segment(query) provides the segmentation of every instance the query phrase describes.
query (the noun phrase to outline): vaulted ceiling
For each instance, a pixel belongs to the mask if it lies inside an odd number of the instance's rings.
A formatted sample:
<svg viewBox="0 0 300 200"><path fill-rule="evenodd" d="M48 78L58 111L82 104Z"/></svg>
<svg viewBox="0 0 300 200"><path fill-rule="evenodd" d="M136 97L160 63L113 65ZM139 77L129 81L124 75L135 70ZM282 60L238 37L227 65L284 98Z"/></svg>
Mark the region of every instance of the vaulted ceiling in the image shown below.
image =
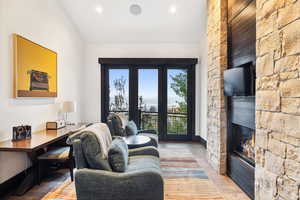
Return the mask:
<svg viewBox="0 0 300 200"><path fill-rule="evenodd" d="M206 0L59 0L62 6L75 24L83 37L87 42L96 43L196 43L201 42L201 37L204 33L206 24ZM133 15L130 11L130 6L134 4L140 5L142 12L138 15Z"/></svg>

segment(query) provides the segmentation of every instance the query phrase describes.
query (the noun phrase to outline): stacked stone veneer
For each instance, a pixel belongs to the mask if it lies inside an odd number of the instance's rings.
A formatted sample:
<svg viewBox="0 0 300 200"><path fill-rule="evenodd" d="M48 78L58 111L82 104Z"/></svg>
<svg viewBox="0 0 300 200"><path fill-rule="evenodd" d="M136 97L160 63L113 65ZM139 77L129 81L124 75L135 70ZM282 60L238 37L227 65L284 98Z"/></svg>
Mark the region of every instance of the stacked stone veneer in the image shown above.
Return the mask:
<svg viewBox="0 0 300 200"><path fill-rule="evenodd" d="M227 0L208 0L208 116L208 121L207 126L208 130L207 141L207 145L208 159L212 167L217 171L223 175L226 171L226 140L227 136L226 127L226 123L225 99L223 91L223 72L227 67Z"/></svg>
<svg viewBox="0 0 300 200"><path fill-rule="evenodd" d="M256 67L257 71L256 126L256 180L255 187L257 200L299 200L300 171L300 80L299 76L300 68L299 64L300 56L300 0L257 0L257 63Z"/></svg>

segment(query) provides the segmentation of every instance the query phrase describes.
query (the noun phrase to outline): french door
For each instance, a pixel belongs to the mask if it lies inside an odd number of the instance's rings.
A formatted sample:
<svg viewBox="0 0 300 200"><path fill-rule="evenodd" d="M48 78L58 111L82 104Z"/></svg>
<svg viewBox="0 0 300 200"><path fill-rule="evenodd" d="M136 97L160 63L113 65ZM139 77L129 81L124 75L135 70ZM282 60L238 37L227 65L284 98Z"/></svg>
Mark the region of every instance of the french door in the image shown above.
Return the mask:
<svg viewBox="0 0 300 200"><path fill-rule="evenodd" d="M101 110L102 108L101 117L103 122L105 122L109 113L118 113L123 115L130 120L134 120L137 125L140 129L155 129L159 134L160 139L165 140L191 140L195 132L194 117L195 119L195 69L196 59L160 59L98 59L101 66Z"/></svg>

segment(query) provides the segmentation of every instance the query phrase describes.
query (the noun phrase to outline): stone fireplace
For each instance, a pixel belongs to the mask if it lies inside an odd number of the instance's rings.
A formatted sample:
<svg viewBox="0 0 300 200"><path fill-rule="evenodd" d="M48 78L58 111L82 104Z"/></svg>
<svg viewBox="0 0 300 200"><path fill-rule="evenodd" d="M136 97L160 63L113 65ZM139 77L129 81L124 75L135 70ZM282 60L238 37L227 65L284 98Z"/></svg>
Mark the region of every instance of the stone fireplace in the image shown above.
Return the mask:
<svg viewBox="0 0 300 200"><path fill-rule="evenodd" d="M256 137L257 141L256 146L256 199L278 199L295 200L299 198L300 168L300 83L299 75L300 41L300 1L290 0L283 1L279 0L257 0L257 88L256 111Z"/></svg>
<svg viewBox="0 0 300 200"><path fill-rule="evenodd" d="M240 153L251 159L255 155L255 199L260 200L299 200L300 176L300 57L300 0L256 0L256 102L255 153L253 151L253 137L249 137L246 141L242 138L238 144ZM223 82L222 73L227 67L227 33L227 0L208 0L208 34L209 52L208 57L209 61L208 68L208 133L207 144L208 158L213 168L222 174L226 173L227 149L226 102L223 92ZM235 2L244 2L240 0Z"/></svg>
<svg viewBox="0 0 300 200"><path fill-rule="evenodd" d="M208 120L207 129L208 127L207 145L208 159L212 167L221 174L226 174L226 161L227 147L226 143L227 137L227 120L225 106L225 98L223 94L224 83L223 82L223 73L226 68L227 70L227 1L217 0L209 0L208 3L208 116L207 114Z"/></svg>

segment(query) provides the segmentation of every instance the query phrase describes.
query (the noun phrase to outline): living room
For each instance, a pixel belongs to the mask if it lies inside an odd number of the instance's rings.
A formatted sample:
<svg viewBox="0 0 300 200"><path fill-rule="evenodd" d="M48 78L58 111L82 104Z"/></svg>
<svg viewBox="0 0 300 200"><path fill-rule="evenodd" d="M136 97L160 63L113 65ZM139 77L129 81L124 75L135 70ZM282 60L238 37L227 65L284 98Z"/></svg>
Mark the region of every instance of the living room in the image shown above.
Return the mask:
<svg viewBox="0 0 300 200"><path fill-rule="evenodd" d="M274 199L295 200L300 198L300 161L299 156L300 142L300 76L300 0L191 0L187 2L178 0L154 1L131 0L119 1L89 0L83 1L61 0L0 0L0 111L0 199L86 199L127 200L236 199Z"/></svg>

